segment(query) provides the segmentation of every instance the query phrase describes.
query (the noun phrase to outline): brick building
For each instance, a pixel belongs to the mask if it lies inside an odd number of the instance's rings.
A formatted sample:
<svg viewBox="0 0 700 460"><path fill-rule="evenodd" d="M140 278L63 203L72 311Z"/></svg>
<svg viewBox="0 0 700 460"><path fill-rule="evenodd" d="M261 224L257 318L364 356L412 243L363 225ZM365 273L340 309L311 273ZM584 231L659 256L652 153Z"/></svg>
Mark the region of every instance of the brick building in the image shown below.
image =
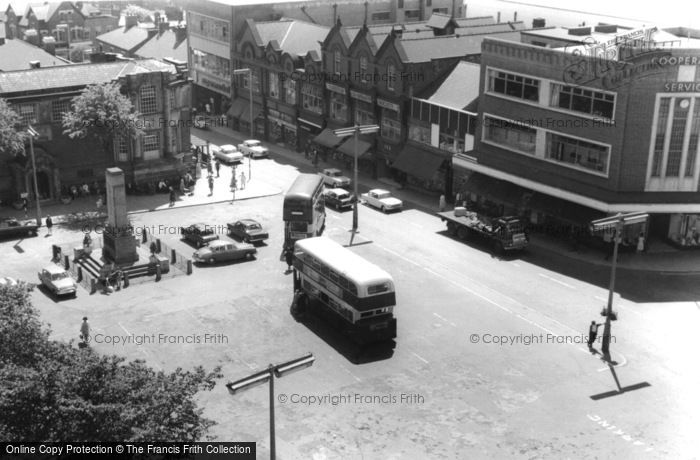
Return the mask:
<svg viewBox="0 0 700 460"><path fill-rule="evenodd" d="M124 170L129 184L141 184L163 178L174 178L184 173L184 158L190 147L190 83L185 74L177 71L175 66L152 59L109 62L95 64L83 64L0 73L0 97L6 99L21 117L24 126L30 125L41 135L34 142L36 158L39 199L50 200L59 198L72 185L103 183L105 168L117 166ZM73 140L64 135L61 123L63 113L69 109L71 98L78 95L87 85L117 81L141 115L140 126L144 132L137 138L117 139L112 152L105 152L103 146L90 139ZM11 157L3 153L0 162L0 198L4 201L15 200L23 192L33 193L31 163L26 156Z"/></svg>
<svg viewBox="0 0 700 460"><path fill-rule="evenodd" d="M605 25L598 28L574 29L569 42L564 41L561 31L556 31L548 43L541 30L537 32L537 45L490 39L484 41L481 56L481 94L478 105L479 124L476 130L474 150L454 156L455 192L463 192L474 204L503 213L528 215L532 223L549 225L553 228L584 227L591 219L619 212L643 211L652 214L648 228L629 228L624 236L631 245L641 231L667 238L681 246L700 245L700 162L697 157L700 146L700 52L697 41L653 28L630 30ZM582 41L582 33L591 37Z"/></svg>

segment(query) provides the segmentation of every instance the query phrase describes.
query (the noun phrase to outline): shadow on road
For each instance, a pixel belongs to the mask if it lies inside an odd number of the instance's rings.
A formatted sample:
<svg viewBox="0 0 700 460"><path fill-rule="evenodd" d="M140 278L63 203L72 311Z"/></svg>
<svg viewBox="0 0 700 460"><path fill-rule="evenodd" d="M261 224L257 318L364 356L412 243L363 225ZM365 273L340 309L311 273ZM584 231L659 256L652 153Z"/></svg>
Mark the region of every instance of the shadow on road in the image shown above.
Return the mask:
<svg viewBox="0 0 700 460"><path fill-rule="evenodd" d="M618 390L614 390L590 396L591 400L598 400L603 399L614 396L620 395L624 393L644 388L652 386L647 382L643 382L636 384L630 385L625 387L621 387L620 383L613 364L608 362L607 364L611 371L614 380Z"/></svg>

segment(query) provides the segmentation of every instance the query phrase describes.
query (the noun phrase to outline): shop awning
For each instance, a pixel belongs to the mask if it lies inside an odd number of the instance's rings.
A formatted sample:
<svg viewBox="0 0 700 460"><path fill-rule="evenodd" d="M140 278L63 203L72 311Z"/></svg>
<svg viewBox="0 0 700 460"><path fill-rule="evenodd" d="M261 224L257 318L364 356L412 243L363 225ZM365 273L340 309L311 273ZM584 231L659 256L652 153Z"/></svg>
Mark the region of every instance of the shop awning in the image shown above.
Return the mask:
<svg viewBox="0 0 700 460"><path fill-rule="evenodd" d="M523 196L526 190L519 186L506 181L497 179L478 173L473 173L465 185L465 189L470 192L484 197L488 200L501 204L511 205L517 207L521 202Z"/></svg>
<svg viewBox="0 0 700 460"><path fill-rule="evenodd" d="M437 170L446 158L426 151L414 146L407 144L399 154L396 160L391 166L415 177L426 180L431 179Z"/></svg>
<svg viewBox="0 0 700 460"><path fill-rule="evenodd" d="M528 203L528 207L533 210L548 214L554 217L576 225L588 225L590 221L605 217L605 213L559 198L541 193L535 192Z"/></svg>
<svg viewBox="0 0 700 460"><path fill-rule="evenodd" d="M245 99L240 98L236 98L232 103L230 108L228 110L226 114L232 118L238 118L244 110L249 110L249 101Z"/></svg>
<svg viewBox="0 0 700 460"><path fill-rule="evenodd" d="M344 140L336 136L330 128L325 128L318 136L314 137L313 142L328 148L334 148Z"/></svg>
<svg viewBox="0 0 700 460"><path fill-rule="evenodd" d="M357 145L357 150L358 158L363 157L363 155L367 156L368 151L371 147L370 143L360 140L358 140L356 144L354 136L350 136L345 142L338 147L338 151L354 158L356 145Z"/></svg>
<svg viewBox="0 0 700 460"><path fill-rule="evenodd" d="M250 122L250 107L248 102L245 109L240 113L239 117L240 121L246 122ZM253 116L256 120L261 115L262 111L260 104L254 103L253 108Z"/></svg>

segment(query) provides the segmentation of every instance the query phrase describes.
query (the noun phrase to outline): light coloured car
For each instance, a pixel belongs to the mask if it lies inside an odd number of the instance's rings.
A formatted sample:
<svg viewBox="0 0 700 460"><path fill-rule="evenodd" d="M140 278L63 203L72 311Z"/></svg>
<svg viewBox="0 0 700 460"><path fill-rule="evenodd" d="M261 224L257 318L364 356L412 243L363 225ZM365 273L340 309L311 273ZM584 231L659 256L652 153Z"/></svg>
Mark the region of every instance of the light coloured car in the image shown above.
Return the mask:
<svg viewBox="0 0 700 460"><path fill-rule="evenodd" d="M325 185L335 188L349 187L351 184L351 179L343 175L342 171L336 168L327 168L319 173L322 177Z"/></svg>
<svg viewBox="0 0 700 460"><path fill-rule="evenodd" d="M269 157L269 149L261 144L259 140L252 139L250 140L246 140L242 143L238 145L238 150L245 156L251 156L251 158L262 158Z"/></svg>
<svg viewBox="0 0 700 460"><path fill-rule="evenodd" d="M230 144L226 144L214 149L214 157L225 163L234 163L243 161L243 156L238 150L236 146Z"/></svg>
<svg viewBox="0 0 700 460"><path fill-rule="evenodd" d="M401 200L392 196L390 191L382 189L374 189L361 195L362 200L367 204L371 206L379 209L383 212L394 211L398 211L402 210L403 204Z"/></svg>
<svg viewBox="0 0 700 460"><path fill-rule="evenodd" d="M73 280L68 272L62 268L56 265L50 265L43 268L38 274L39 279L42 284L53 293L58 296L70 295L74 296L77 295L77 283Z"/></svg>
<svg viewBox="0 0 700 460"><path fill-rule="evenodd" d="M246 243L218 240L212 242L207 246L196 251L193 255L193 261L197 263L205 263L212 264L218 262L242 259L252 259L258 250L251 244Z"/></svg>
<svg viewBox="0 0 700 460"><path fill-rule="evenodd" d="M210 121L203 115L196 115L194 119L193 126L196 128L204 130L208 130Z"/></svg>

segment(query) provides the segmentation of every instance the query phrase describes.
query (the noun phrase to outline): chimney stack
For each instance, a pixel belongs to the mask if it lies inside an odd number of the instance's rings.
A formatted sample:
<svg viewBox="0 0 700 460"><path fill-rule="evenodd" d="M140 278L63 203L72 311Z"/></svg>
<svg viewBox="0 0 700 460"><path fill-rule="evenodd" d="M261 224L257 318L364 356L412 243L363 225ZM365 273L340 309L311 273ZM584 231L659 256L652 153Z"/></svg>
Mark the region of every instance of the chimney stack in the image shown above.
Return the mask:
<svg viewBox="0 0 700 460"><path fill-rule="evenodd" d="M544 28L545 26L545 18L534 18L532 22L532 28Z"/></svg>
<svg viewBox="0 0 700 460"><path fill-rule="evenodd" d="M333 24L336 24L337 20L337 4L333 4L332 6L333 10Z"/></svg>
<svg viewBox="0 0 700 460"><path fill-rule="evenodd" d="M500 23L501 21L501 14L499 11L497 14L497 23Z"/></svg>
<svg viewBox="0 0 700 460"><path fill-rule="evenodd" d="M40 61L36 60L34 60L29 62L30 69L37 69L41 67Z"/></svg>
<svg viewBox="0 0 700 460"><path fill-rule="evenodd" d="M44 49L46 52L55 56L56 41L54 37L50 36L46 36L42 38L42 45Z"/></svg>
<svg viewBox="0 0 700 460"><path fill-rule="evenodd" d="M518 14L516 10L514 13L514 15L513 22L517 22L517 14Z"/></svg>
<svg viewBox="0 0 700 460"><path fill-rule="evenodd" d="M128 15L126 16L125 17L125 29L128 29L138 24L138 17L135 15Z"/></svg>

